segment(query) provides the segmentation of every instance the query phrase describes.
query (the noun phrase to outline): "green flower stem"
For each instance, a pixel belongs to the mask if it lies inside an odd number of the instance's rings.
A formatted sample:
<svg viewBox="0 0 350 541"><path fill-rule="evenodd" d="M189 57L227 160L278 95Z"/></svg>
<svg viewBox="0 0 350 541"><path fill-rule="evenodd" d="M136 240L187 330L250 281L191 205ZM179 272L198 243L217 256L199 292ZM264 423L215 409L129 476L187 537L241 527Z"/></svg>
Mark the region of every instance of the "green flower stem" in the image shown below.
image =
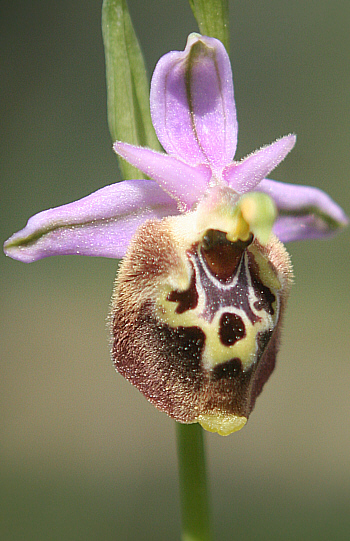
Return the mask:
<svg viewBox="0 0 350 541"><path fill-rule="evenodd" d="M182 521L182 541L211 541L210 514L209 508L208 487L206 473L206 466L203 435L203 430L198 423L188 425L179 423L176 423L177 446L179 470L180 494Z"/></svg>

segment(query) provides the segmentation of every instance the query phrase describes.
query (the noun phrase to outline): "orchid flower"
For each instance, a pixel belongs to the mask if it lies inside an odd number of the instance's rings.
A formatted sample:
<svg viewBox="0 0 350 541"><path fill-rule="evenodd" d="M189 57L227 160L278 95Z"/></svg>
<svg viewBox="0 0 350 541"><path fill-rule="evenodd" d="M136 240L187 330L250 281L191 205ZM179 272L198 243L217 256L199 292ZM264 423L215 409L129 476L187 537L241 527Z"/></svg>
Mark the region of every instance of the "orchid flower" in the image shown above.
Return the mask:
<svg viewBox="0 0 350 541"><path fill-rule="evenodd" d="M164 153L118 141L113 145L116 153L148 176L150 180L126 180L106 187L78 201L42 212L30 218L25 228L12 236L4 245L5 254L24 262L31 262L48 256L74 254L124 259L118 273L112 303L112 356L117 370L140 390L148 400L179 422L188 423L199 422L205 429L225 435L244 426L264 385L274 368L279 344L281 323L292 279L290 260L282 242L330 236L349 221L342 210L326 193L315 188L281 183L266 178L291 150L296 142L296 135L288 135L238 161L234 161L238 130L230 60L222 43L213 38L190 34L184 52L172 51L159 60L152 78L150 98L152 121Z"/></svg>

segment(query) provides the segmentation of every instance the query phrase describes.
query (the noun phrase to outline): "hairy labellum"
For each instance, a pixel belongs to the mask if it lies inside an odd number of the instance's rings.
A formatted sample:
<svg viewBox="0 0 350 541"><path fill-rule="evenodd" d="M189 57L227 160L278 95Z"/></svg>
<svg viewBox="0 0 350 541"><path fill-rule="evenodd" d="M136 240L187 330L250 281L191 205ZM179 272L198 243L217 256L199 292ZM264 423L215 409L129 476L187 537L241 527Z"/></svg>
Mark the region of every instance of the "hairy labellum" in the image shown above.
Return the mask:
<svg viewBox="0 0 350 541"><path fill-rule="evenodd" d="M265 383L273 370L279 343L281 319L291 280L291 270L289 257L283 245L273 235L264 247L254 238L251 232L242 234L243 238L228 241L229 233L228 228L216 229L218 218L207 219L208 229L202 228L203 214L198 211L180 216L148 221L138 229L118 274L113 301L113 343L112 354L117 370L142 392L150 402L178 421L185 423L199 422L205 429L226 435L243 427Z"/></svg>

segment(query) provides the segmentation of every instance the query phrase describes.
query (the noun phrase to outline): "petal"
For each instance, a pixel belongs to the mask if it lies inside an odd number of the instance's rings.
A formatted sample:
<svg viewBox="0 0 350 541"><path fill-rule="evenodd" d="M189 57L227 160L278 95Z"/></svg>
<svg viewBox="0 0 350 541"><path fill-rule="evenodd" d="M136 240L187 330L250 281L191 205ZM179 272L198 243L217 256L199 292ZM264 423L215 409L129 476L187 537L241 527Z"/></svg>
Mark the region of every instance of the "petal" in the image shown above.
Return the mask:
<svg viewBox="0 0 350 541"><path fill-rule="evenodd" d="M319 189L307 186L301 186L264 179L256 188L257 191L261 191L269 195L274 199L278 209L278 217L274 226L274 232L279 237L282 242L286 242L307 239L324 238L332 235L339 229L346 226L350 221L344 212L326 193Z"/></svg>
<svg viewBox="0 0 350 541"><path fill-rule="evenodd" d="M160 153L147 148L138 147L125 143L117 141L114 145L114 149L117 153L131 164L139 169L158 183L160 187L180 202L183 210L189 210L195 202L199 200L207 189L212 174L209 166L205 164L201 164L197 166L191 166L175 157Z"/></svg>
<svg viewBox="0 0 350 541"><path fill-rule="evenodd" d="M282 138L267 146L263 147L239 162L234 162L225 168L222 175L224 179L233 189L239 193L244 193L253 190L261 180L269 174L286 156L290 152L294 146L296 141L296 136L291 134Z"/></svg>
<svg viewBox="0 0 350 541"><path fill-rule="evenodd" d="M74 254L115 258L124 257L128 245L138 226L149 218L161 218L170 214L178 214L176 202L167 195L154 181L142 180L129 180L105 187L82 199L62 206L44 211L30 218L25 228L12 236L4 245L6 255L23 262L30 262L54 255L69 255Z"/></svg>
<svg viewBox="0 0 350 541"><path fill-rule="evenodd" d="M235 107L231 66L226 50L220 41L195 34L190 34L185 50L168 53L160 59L153 74L150 98L152 119L158 138L168 154L174 155L193 165L205 162L210 164L215 169L219 169L232 160L236 149L238 128Z"/></svg>

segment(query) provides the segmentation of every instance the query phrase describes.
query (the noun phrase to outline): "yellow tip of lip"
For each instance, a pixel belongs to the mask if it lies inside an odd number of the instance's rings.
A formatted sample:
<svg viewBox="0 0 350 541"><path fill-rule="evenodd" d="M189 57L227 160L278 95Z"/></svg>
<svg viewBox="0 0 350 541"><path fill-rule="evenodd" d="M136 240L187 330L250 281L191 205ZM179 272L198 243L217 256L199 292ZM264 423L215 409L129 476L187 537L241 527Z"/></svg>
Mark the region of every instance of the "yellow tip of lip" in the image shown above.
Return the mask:
<svg viewBox="0 0 350 541"><path fill-rule="evenodd" d="M239 416L231 414L208 414L204 415L198 415L197 421L204 429L210 432L217 433L223 436L227 436L243 428L247 421L247 418L243 416Z"/></svg>

